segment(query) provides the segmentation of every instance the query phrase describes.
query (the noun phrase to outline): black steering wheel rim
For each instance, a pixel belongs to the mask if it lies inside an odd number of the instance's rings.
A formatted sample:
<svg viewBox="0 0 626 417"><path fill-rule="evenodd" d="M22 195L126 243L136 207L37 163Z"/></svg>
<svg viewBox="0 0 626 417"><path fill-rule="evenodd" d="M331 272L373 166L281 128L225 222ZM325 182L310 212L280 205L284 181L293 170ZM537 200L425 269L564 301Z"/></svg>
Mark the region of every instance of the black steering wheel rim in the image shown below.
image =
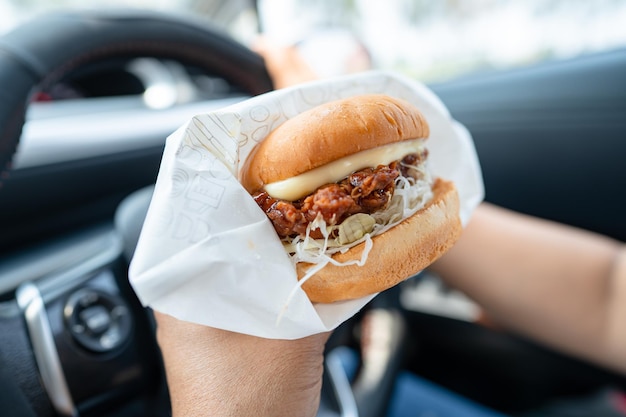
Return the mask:
<svg viewBox="0 0 626 417"><path fill-rule="evenodd" d="M157 12L133 10L118 10L114 11L81 11L59 12L42 15L24 24L0 38L0 85L4 86L0 94L0 172L5 177L17 147L25 119L27 106L33 93L55 83L68 74L92 63L113 58L139 56L171 59L198 66L218 75L252 95L256 95L271 90L273 85L262 58L220 31L208 22L188 16L172 15Z"/></svg>

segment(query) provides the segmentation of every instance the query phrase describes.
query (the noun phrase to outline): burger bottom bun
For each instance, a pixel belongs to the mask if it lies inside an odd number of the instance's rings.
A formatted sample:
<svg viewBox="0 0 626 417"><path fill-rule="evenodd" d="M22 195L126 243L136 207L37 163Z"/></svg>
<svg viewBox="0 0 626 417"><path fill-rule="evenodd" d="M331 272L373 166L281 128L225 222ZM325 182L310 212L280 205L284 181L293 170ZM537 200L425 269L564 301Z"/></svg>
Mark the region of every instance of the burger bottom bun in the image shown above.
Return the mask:
<svg viewBox="0 0 626 417"><path fill-rule="evenodd" d="M459 198L455 185L451 182L441 179L436 179L433 186L433 198L424 208L386 232L373 238L373 244L364 266L353 265L341 266L329 264L307 280L302 287L312 302L326 303L357 298L383 291L399 283L421 271L442 256L460 237L462 229L459 213ZM332 257L340 263L361 258L365 244L361 243L345 253L337 253ZM297 269L299 279L304 276L311 264L299 263Z"/></svg>

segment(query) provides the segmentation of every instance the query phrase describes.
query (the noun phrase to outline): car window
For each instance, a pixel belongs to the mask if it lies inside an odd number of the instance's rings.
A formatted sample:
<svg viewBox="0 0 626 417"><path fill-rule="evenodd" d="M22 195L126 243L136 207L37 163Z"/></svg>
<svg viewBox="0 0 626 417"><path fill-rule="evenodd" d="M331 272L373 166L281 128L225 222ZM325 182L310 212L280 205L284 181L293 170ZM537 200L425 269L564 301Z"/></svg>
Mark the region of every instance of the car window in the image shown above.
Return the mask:
<svg viewBox="0 0 626 417"><path fill-rule="evenodd" d="M61 8L101 8L128 7L154 9L168 12L192 14L216 23L241 42L250 44L260 32L282 43L300 45L309 62L321 73L345 72L347 56L354 58L354 42L366 49L369 67L398 71L426 82L443 81L466 73L530 65L544 60L568 58L586 53L626 47L626 0L472 0L462 1L388 0L383 2L366 0L210 0L95 0L88 2L77 0L5 0L0 3L0 33L5 32L24 20L38 13Z"/></svg>
<svg viewBox="0 0 626 417"><path fill-rule="evenodd" d="M243 42L247 42L258 33L258 29L255 0L92 0L88 1L80 0L28 0L1 0L0 5L0 35L22 22L38 14L55 10L78 9L108 9L124 8L145 9L192 15L198 18L209 20L221 27L237 39Z"/></svg>
<svg viewBox="0 0 626 417"><path fill-rule="evenodd" d="M260 0L261 20L265 31L276 39L288 42L301 42L324 31L341 29L350 30L370 51L374 65L380 68L396 70L425 81L439 81L458 76L464 73L529 65L545 60L567 58L586 53L626 46L626 1L620 0L472 0L462 1L388 0L383 2L363 0L328 0L312 2L308 0ZM320 46L310 61L319 62L329 55L328 43L319 42Z"/></svg>

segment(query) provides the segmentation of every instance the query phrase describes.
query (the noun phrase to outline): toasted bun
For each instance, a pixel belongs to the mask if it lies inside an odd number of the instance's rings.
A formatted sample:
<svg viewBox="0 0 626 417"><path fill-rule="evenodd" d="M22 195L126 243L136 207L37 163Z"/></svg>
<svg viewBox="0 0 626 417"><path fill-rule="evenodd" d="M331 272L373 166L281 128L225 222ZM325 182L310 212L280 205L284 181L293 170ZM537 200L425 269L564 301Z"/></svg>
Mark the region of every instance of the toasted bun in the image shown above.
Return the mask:
<svg viewBox="0 0 626 417"><path fill-rule="evenodd" d="M265 185L292 177L354 153L384 145L411 139L426 138L429 134L428 124L417 108L407 102L384 95L362 95L323 104L289 119L273 131L256 147L248 158L242 170L241 183L250 192L257 191Z"/></svg>
<svg viewBox="0 0 626 417"><path fill-rule="evenodd" d="M329 264L306 281L302 287L312 302L329 303L342 300L353 299L380 292L397 284L427 267L447 251L460 236L462 228L459 216L459 200L457 190L452 182L436 179L433 189L434 197L424 208L386 232L373 238L373 246L368 255L366 264L361 267L357 265L339 266ZM364 242L342 254L338 253L332 257L341 263L360 258L364 248ZM297 267L298 278L303 277L311 264L299 263Z"/></svg>

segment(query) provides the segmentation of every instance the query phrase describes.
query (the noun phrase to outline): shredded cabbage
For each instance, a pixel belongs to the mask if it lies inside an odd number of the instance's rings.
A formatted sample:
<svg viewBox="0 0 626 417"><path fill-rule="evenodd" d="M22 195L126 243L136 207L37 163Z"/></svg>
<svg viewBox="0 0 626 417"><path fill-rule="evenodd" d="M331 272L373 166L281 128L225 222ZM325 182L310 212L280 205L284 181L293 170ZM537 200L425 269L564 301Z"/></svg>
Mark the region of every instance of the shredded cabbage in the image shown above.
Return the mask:
<svg viewBox="0 0 626 417"><path fill-rule="evenodd" d="M294 264L304 262L322 266L308 269L317 271L329 263L339 266L358 264L362 266L366 261L370 249L372 245L371 238L390 229L425 206L432 197L432 179L424 163L423 167L410 166L409 168L418 171L417 179L400 175L396 180L394 194L388 204L387 208L371 214L375 221L372 231L351 243L341 244L338 238L334 238L336 230L342 227L342 225L328 226L320 215L308 225L305 236L288 237L283 239L283 243ZM360 260L352 260L342 263L332 260L332 255L339 252L344 252L363 242L368 242ZM310 237L310 232L318 228L323 236L322 240ZM305 281L304 277L301 282Z"/></svg>

